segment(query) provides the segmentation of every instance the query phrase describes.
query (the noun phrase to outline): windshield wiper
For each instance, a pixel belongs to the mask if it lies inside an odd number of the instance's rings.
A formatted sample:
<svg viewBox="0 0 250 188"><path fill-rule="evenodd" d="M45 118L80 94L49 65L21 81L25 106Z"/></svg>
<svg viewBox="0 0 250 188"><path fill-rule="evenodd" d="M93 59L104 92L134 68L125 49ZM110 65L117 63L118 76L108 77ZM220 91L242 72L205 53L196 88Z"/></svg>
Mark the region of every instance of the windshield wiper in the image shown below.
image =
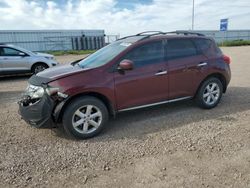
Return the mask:
<svg viewBox="0 0 250 188"><path fill-rule="evenodd" d="M83 59L79 59L79 60L74 61L70 63L70 64L74 66L74 65L79 64L79 62Z"/></svg>

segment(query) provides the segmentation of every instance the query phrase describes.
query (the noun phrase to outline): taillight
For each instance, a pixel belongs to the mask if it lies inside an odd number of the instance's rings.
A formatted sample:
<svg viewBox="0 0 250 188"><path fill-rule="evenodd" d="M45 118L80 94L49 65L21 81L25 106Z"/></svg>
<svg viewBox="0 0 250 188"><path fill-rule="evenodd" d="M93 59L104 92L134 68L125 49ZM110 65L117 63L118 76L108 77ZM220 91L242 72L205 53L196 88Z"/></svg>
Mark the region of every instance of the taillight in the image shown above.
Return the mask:
<svg viewBox="0 0 250 188"><path fill-rule="evenodd" d="M225 63L230 64L231 62L231 60L229 56L223 55L223 59Z"/></svg>

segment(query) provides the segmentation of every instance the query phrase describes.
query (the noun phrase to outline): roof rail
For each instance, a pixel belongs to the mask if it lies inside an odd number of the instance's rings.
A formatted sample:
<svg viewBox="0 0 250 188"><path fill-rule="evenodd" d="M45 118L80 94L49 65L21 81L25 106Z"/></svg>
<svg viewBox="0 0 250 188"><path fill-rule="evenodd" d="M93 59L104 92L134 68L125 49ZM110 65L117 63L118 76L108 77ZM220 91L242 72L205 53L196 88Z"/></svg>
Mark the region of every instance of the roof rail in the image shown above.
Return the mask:
<svg viewBox="0 0 250 188"><path fill-rule="evenodd" d="M147 33L152 33L153 35L158 34L164 34L164 32L160 31L144 31L146 32L142 32L135 35L137 36L146 35L151 35L149 34Z"/></svg>
<svg viewBox="0 0 250 188"><path fill-rule="evenodd" d="M205 36L204 34L193 32L181 30L177 30L177 31L166 32L158 31L147 31L139 33L135 35L132 35L128 36L118 39L119 40L125 39L131 37L140 36L144 36L144 37L140 39L140 41L150 37L152 36L159 35L175 34L180 35L180 34L185 35L190 35Z"/></svg>
<svg viewBox="0 0 250 188"><path fill-rule="evenodd" d="M128 36L118 39L119 40L125 39L130 37L141 36L145 36L141 39L139 40L144 40L142 39L147 38L154 35L165 34L164 32L160 31L144 31L146 32L142 32L135 35L132 35ZM151 33L153 34L150 34Z"/></svg>
<svg viewBox="0 0 250 188"><path fill-rule="evenodd" d="M166 34L172 34L170 33L177 34L190 35L205 36L205 35L200 33L187 31L183 30L176 30L178 31L166 32Z"/></svg>
<svg viewBox="0 0 250 188"><path fill-rule="evenodd" d="M128 38L138 36L142 36L144 37L139 40L144 40L142 39L148 38L152 36L162 34L166 34L164 32L158 31L144 31L146 32L137 33L139 34L127 36L119 39L117 40L122 40ZM153 33L151 34L146 34L148 33Z"/></svg>

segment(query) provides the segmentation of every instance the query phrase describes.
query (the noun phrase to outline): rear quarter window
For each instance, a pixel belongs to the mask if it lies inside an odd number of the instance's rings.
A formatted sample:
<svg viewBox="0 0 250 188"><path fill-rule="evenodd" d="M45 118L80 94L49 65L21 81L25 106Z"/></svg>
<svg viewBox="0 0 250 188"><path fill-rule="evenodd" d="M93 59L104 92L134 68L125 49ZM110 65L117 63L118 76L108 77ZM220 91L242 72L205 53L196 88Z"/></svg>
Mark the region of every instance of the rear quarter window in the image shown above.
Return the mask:
<svg viewBox="0 0 250 188"><path fill-rule="evenodd" d="M221 50L217 46L212 40L208 39L193 39L194 42L197 48L198 52L198 53L203 54L210 55L214 54L218 54L218 55L222 54Z"/></svg>

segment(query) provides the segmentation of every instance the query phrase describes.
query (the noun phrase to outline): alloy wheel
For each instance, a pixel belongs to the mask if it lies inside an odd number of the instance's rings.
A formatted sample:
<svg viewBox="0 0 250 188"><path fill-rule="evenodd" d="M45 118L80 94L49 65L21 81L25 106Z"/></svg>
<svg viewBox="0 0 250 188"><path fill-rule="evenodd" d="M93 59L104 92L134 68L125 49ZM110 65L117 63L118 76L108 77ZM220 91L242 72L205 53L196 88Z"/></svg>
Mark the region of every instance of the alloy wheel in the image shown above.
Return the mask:
<svg viewBox="0 0 250 188"><path fill-rule="evenodd" d="M212 105L216 103L218 100L220 96L220 91L221 93L219 85L217 83L213 82L214 83L209 83L206 87L203 94L203 98L204 102L208 105Z"/></svg>
<svg viewBox="0 0 250 188"><path fill-rule="evenodd" d="M36 66L34 71L35 73L36 74L46 69L46 67L42 65L37 65L39 66Z"/></svg>
<svg viewBox="0 0 250 188"><path fill-rule="evenodd" d="M99 126L101 125L103 117L102 116L100 109L93 105L85 105L87 106L83 106L77 109L73 115L72 120L72 124L74 129L78 132L82 134L88 134L93 132L98 129Z"/></svg>

